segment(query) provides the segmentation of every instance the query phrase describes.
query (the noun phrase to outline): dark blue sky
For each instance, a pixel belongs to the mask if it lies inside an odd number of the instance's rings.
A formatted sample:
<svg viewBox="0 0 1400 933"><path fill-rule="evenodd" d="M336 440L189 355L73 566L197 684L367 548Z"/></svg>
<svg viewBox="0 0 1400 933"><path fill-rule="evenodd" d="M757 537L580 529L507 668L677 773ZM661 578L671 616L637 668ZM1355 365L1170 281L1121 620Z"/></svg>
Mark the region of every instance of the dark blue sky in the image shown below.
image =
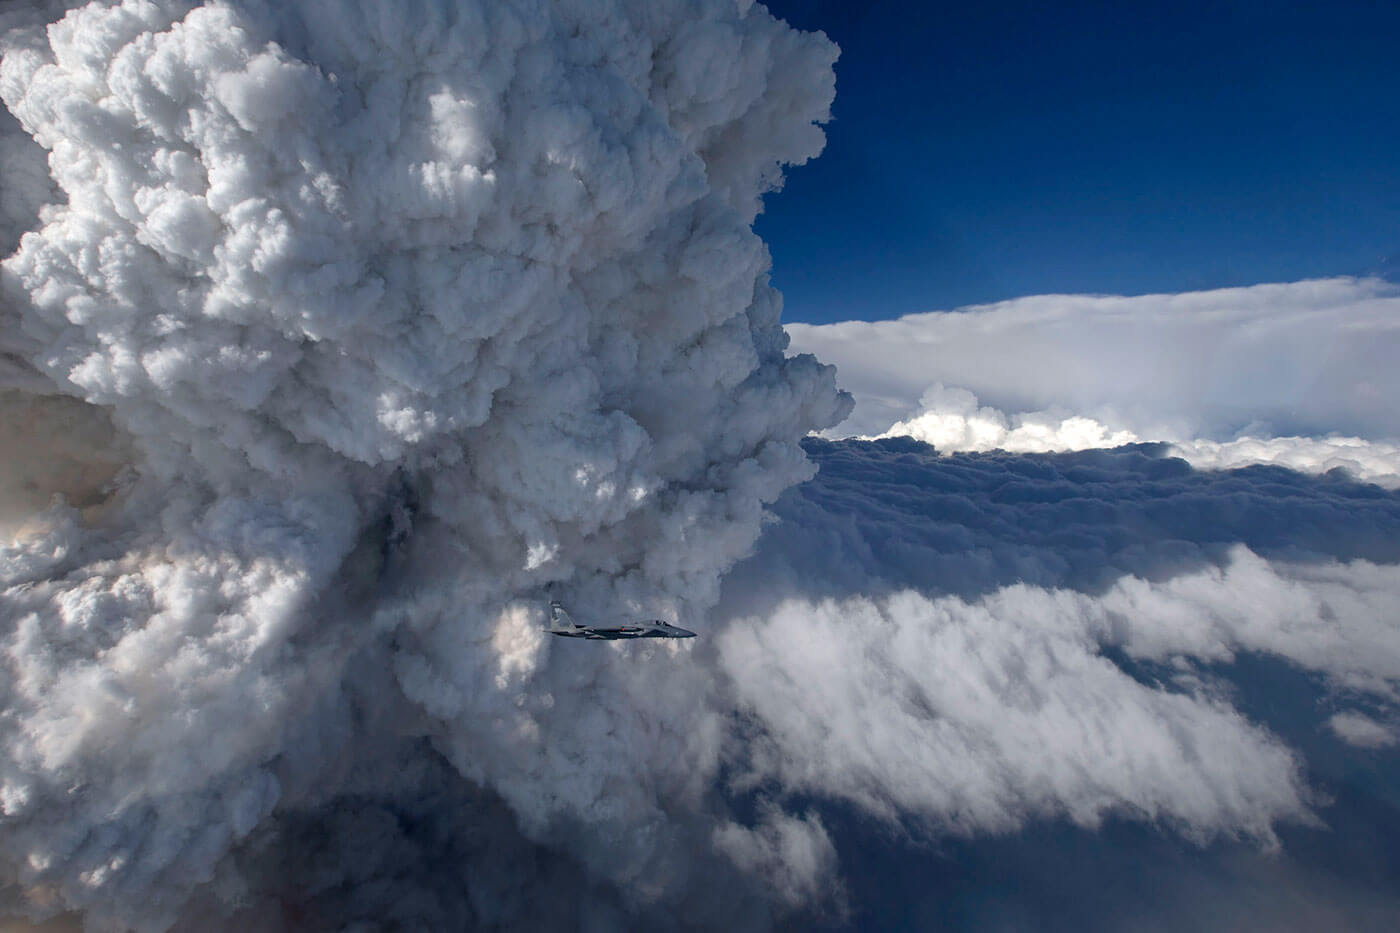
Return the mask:
<svg viewBox="0 0 1400 933"><path fill-rule="evenodd" d="M767 7L797 27L823 30L841 46L835 112L826 152L813 164L792 170L784 193L771 198L757 226L773 251L776 283L786 296L785 320L877 319L1035 293L1178 291L1343 274L1398 274L1400 258L1400 3L1390 0L1303 3L1218 0L1212 3L943 3L887 0L772 0Z"/></svg>

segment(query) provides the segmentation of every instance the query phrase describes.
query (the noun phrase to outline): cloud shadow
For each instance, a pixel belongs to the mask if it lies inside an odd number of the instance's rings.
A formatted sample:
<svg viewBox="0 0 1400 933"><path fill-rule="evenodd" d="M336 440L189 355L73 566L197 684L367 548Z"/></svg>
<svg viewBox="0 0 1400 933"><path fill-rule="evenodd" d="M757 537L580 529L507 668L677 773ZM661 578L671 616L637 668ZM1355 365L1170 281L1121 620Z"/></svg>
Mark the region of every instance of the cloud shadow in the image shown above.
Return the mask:
<svg viewBox="0 0 1400 933"><path fill-rule="evenodd" d="M722 615L758 615L787 597L840 598L858 594L875 597L900 589L972 599L1016 582L1099 594L1129 574L1155 583L1225 562L1230 549L1239 544L1270 560L1400 562L1400 495L1356 480L1340 470L1314 476L1270 465L1220 471L1197 470L1159 443L1049 454L991 452L942 455L925 443L906 438L831 441L808 437L803 447L820 469L814 480L789 490L771 509L774 517L750 558L736 566L726 580Z"/></svg>

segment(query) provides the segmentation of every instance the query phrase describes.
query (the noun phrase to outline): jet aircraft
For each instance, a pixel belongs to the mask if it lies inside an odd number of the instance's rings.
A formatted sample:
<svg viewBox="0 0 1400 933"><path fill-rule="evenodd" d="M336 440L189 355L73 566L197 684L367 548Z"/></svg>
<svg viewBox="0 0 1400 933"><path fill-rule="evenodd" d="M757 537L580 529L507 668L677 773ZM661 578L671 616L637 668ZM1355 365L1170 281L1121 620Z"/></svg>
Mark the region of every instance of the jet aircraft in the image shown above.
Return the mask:
<svg viewBox="0 0 1400 933"><path fill-rule="evenodd" d="M564 637L604 640L612 640L642 638L694 638L696 633L659 620L648 620L612 625L585 625L574 622L558 601L551 601L549 622L545 631Z"/></svg>

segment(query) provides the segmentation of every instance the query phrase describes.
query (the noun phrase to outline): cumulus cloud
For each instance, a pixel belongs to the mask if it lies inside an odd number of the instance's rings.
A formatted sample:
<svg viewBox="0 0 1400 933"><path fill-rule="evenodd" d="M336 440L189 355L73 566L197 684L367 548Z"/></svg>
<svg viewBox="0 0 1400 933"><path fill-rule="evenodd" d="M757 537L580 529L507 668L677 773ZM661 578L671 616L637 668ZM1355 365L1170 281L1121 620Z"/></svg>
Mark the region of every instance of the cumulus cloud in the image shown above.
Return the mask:
<svg viewBox="0 0 1400 933"><path fill-rule="evenodd" d="M995 408L979 405L976 395L965 389L951 388L936 382L919 399L919 413L910 419L896 422L878 437L908 436L947 451L981 451L1042 452L1115 447L1139 441L1138 435L1126 430L1112 430L1094 419L1062 412L1048 411L1020 413L1010 417Z"/></svg>
<svg viewBox="0 0 1400 933"><path fill-rule="evenodd" d="M823 603L787 602L761 621L727 630L720 647L725 666L735 679L738 701L764 723L764 734L752 750L755 772L774 775L793 790L844 798L888 821L927 820L937 831L970 834L1016 830L1030 817L1060 817L1091 828L1116 812L1173 825L1199 839L1234 831L1272 842L1273 821L1308 816L1297 763L1288 750L1224 704L1205 696L1165 691L1138 683L1102 654L1091 603L1060 592L1013 586L971 604L949 597L933 600L907 590L875 603L863 597Z"/></svg>
<svg viewBox="0 0 1400 933"><path fill-rule="evenodd" d="M1388 748L1400 744L1400 737L1393 728L1359 712L1345 712L1336 714L1328 720L1328 726L1344 741L1352 745L1371 749Z"/></svg>
<svg viewBox="0 0 1400 933"><path fill-rule="evenodd" d="M976 395L964 389L951 389L937 383L919 399L917 416L896 422L876 437L910 437L948 452L973 451L1045 452L1074 451L1121 446L1146 440L1128 429L1113 429L1094 419L1056 409L1010 415L989 406L979 406ZM1244 466L1271 464L1313 474L1339 469L1357 478L1393 489L1400 486L1400 444L1390 442L1334 435L1322 437L1238 437L1225 442L1199 438L1171 442L1170 450L1200 469L1230 469Z"/></svg>

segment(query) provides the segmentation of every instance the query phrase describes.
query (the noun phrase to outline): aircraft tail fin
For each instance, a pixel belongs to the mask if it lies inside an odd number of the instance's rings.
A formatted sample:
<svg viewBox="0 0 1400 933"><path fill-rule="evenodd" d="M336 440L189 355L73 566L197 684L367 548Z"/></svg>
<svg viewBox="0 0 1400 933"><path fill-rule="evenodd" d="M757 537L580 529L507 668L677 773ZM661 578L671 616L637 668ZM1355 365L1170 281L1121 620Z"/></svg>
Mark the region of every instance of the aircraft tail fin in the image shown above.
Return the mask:
<svg viewBox="0 0 1400 933"><path fill-rule="evenodd" d="M577 627L567 612L558 601L550 601L548 629L552 631L574 631Z"/></svg>

